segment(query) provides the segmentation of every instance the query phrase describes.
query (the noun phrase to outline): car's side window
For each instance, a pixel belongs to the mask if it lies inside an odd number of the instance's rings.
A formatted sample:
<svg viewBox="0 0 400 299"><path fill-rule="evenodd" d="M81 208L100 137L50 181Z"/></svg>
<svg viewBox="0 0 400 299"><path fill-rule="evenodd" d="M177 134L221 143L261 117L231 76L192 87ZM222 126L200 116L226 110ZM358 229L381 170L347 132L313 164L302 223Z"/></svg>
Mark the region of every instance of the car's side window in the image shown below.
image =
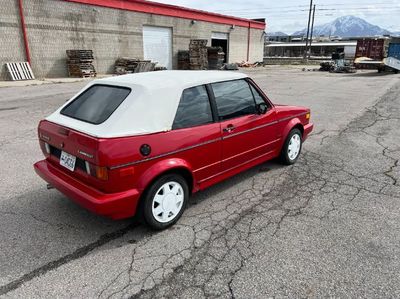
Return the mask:
<svg viewBox="0 0 400 299"><path fill-rule="evenodd" d="M214 94L218 112L220 120L225 120L233 118L256 113L256 111L254 99L248 83L244 80L236 80L232 81L229 81L211 84Z"/></svg>
<svg viewBox="0 0 400 299"><path fill-rule="evenodd" d="M263 104L261 103L267 104L263 98L253 85L249 83L251 89L254 96L255 103L258 104Z"/></svg>
<svg viewBox="0 0 400 299"><path fill-rule="evenodd" d="M179 129L192 127L207 124L213 122L213 117L208 94L205 86L203 85L184 90L182 95L180 101L175 117L173 124L172 129Z"/></svg>

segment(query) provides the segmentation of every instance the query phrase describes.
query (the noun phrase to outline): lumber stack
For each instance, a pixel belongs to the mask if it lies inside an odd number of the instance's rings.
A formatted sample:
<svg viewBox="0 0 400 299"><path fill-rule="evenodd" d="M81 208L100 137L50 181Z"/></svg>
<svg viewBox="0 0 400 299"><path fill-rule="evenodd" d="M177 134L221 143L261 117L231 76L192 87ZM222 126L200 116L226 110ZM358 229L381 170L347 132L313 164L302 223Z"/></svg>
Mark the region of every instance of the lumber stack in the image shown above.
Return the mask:
<svg viewBox="0 0 400 299"><path fill-rule="evenodd" d="M225 54L223 51L222 47L209 47L208 50L208 68L211 70L217 70L222 69L224 64Z"/></svg>
<svg viewBox="0 0 400 299"><path fill-rule="evenodd" d="M178 52L178 69L181 70L189 70L190 68L190 58L189 51L185 50L181 50L179 51Z"/></svg>
<svg viewBox="0 0 400 299"><path fill-rule="evenodd" d="M93 61L94 59L92 50L66 50L68 71L70 77L96 77L97 74L93 65Z"/></svg>
<svg viewBox="0 0 400 299"><path fill-rule="evenodd" d="M125 74L134 73L145 72L154 71L156 63L152 62L149 60L140 60L136 58L120 58L116 60L115 65L114 73L117 75L121 75Z"/></svg>
<svg viewBox="0 0 400 299"><path fill-rule="evenodd" d="M207 40L197 39L191 39L189 45L189 53L190 69L193 70L204 70L208 69L208 57L207 48L206 46L208 41Z"/></svg>

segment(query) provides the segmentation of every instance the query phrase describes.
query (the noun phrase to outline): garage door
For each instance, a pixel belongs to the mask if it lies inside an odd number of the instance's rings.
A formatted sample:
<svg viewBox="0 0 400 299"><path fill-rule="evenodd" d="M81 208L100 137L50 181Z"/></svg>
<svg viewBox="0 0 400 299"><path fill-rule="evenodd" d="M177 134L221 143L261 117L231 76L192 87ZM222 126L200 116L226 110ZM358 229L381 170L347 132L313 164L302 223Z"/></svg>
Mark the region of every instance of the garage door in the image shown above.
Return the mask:
<svg viewBox="0 0 400 299"><path fill-rule="evenodd" d="M212 32L211 39L211 46L214 47L220 47L222 48L224 53L225 53L224 60L223 62L226 63L228 62L228 57L229 45L228 38L229 40L229 35L228 33L218 32Z"/></svg>
<svg viewBox="0 0 400 299"><path fill-rule="evenodd" d="M168 69L172 69L172 29L164 27L143 26L143 39L144 55L144 59L159 63L156 65L165 67Z"/></svg>
<svg viewBox="0 0 400 299"><path fill-rule="evenodd" d="M211 38L213 39L228 40L229 35L228 33L216 32L212 32L212 34Z"/></svg>

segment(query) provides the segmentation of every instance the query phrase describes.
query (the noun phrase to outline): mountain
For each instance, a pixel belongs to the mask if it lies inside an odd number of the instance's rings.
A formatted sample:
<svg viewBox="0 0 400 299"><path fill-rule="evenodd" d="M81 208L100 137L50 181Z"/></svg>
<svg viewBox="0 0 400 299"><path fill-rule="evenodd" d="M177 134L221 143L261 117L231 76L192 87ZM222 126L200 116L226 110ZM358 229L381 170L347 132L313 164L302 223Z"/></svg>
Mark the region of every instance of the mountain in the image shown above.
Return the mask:
<svg viewBox="0 0 400 299"><path fill-rule="evenodd" d="M371 24L360 18L353 16L344 16L336 19L333 22L318 26L314 26L313 35L316 36L322 36L320 35L329 36L353 37L362 36L374 36L379 35L390 34L390 32L375 25ZM306 35L307 29L302 30L294 33L293 35Z"/></svg>
<svg viewBox="0 0 400 299"><path fill-rule="evenodd" d="M275 36L288 36L286 33L282 32L267 32L266 35L268 36L272 36L270 37Z"/></svg>

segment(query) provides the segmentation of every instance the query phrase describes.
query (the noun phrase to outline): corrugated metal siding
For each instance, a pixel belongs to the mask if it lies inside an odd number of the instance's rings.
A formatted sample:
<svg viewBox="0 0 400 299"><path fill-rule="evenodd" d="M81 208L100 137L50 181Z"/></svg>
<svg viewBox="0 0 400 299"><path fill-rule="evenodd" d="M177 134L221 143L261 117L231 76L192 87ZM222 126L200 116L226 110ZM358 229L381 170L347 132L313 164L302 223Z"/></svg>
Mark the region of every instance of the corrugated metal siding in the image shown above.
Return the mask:
<svg viewBox="0 0 400 299"><path fill-rule="evenodd" d="M393 57L397 59L400 59L400 43L391 43L389 46L388 53L388 57Z"/></svg>
<svg viewBox="0 0 400 299"><path fill-rule="evenodd" d="M362 40L358 40L357 44L356 53L356 58L361 57L366 57L370 58L374 60L382 60L385 56L385 40L383 39L364 39Z"/></svg>

